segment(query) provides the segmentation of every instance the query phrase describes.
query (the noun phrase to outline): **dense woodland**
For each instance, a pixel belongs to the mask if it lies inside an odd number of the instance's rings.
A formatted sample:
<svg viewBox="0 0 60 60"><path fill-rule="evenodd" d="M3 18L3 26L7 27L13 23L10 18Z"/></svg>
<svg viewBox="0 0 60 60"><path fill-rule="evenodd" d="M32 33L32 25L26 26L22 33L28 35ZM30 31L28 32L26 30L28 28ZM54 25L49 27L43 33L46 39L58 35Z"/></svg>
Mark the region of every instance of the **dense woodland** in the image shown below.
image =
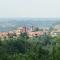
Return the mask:
<svg viewBox="0 0 60 60"><path fill-rule="evenodd" d="M59 47L60 43L60 36L52 37L49 35L45 34L42 36L38 36L40 37L36 36L31 38L28 37L27 33L21 33L21 35L17 38L9 37L8 39L4 38L3 42L0 38L0 60L60 60L60 45Z"/></svg>

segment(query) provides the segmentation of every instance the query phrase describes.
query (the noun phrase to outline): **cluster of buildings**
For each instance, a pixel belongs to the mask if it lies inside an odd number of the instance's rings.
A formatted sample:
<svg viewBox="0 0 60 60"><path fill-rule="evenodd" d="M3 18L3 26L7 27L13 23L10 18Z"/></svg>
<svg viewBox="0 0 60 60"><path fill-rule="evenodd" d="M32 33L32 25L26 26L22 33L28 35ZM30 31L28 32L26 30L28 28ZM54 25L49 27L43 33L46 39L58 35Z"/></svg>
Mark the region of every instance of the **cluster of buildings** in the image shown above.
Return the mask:
<svg viewBox="0 0 60 60"><path fill-rule="evenodd" d="M49 29L43 29L43 31L34 31L33 28L24 27L20 27L16 29L17 30L6 32L0 32L0 36L1 38L5 38L12 37L13 36L14 38L14 36L19 37L21 33L27 32L25 33L27 33L29 37L37 36L41 36L42 35L46 32L47 34L48 30Z"/></svg>
<svg viewBox="0 0 60 60"><path fill-rule="evenodd" d="M41 31L42 30L35 31L33 30L33 26L32 28L24 27L20 27L16 29L17 30L6 32L0 32L0 38L3 38L14 37L14 36L19 37L21 33L27 32L25 33L27 33L29 37L38 36L44 35L44 33L48 33L47 34L49 33L49 29L45 28ZM55 27L55 28L51 33L50 31L50 35L54 37L55 36L60 35L60 28ZM60 26L59 25L59 27L60 27Z"/></svg>

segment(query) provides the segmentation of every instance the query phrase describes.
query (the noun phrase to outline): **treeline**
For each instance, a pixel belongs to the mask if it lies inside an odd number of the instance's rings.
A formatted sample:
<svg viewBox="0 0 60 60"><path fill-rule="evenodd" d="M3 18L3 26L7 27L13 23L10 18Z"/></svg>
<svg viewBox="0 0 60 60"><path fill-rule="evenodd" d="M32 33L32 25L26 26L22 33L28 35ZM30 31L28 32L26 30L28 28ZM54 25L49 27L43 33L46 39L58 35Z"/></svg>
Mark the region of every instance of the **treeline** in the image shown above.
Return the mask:
<svg viewBox="0 0 60 60"><path fill-rule="evenodd" d="M60 37L56 37L52 38L50 35L46 35L46 34L42 36L36 37L38 36L30 38L29 38L27 34L28 33L21 33L20 37L16 38L11 38L11 37L7 39L9 40L4 39L3 42L0 38L0 60L60 60L60 47L57 42L58 41L60 40Z"/></svg>

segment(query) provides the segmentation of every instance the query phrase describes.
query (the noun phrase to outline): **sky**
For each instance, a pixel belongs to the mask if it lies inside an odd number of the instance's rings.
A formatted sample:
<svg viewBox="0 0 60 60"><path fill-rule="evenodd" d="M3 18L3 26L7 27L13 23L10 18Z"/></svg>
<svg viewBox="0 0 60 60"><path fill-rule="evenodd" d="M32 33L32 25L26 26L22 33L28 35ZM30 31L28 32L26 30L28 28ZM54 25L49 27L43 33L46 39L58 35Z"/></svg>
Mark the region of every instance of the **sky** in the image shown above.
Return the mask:
<svg viewBox="0 0 60 60"><path fill-rule="evenodd" d="M23 17L27 17L40 18L60 18L60 0L0 0L0 19L1 17L4 18L6 17L7 18L14 18Z"/></svg>

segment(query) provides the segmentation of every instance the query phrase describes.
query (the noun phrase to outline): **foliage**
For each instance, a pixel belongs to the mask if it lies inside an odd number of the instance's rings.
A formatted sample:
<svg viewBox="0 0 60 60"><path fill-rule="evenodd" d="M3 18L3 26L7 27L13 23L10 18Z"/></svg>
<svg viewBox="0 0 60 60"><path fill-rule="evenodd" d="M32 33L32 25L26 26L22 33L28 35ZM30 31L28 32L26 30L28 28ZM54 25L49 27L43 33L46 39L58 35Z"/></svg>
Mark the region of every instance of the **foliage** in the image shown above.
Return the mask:
<svg viewBox="0 0 60 60"><path fill-rule="evenodd" d="M51 36L46 34L42 36L38 37L36 37L28 38L28 35L25 33L21 33L20 37L14 39L13 37L10 38L9 36L8 40L6 39L3 41L2 42L0 38L0 60L60 60L60 47L59 47L55 44L56 45L52 44L48 44L51 43L52 40L57 40L55 41L60 40L60 38L56 37L52 38ZM43 45L43 44L47 42L47 45ZM42 40L42 44L41 42Z"/></svg>

